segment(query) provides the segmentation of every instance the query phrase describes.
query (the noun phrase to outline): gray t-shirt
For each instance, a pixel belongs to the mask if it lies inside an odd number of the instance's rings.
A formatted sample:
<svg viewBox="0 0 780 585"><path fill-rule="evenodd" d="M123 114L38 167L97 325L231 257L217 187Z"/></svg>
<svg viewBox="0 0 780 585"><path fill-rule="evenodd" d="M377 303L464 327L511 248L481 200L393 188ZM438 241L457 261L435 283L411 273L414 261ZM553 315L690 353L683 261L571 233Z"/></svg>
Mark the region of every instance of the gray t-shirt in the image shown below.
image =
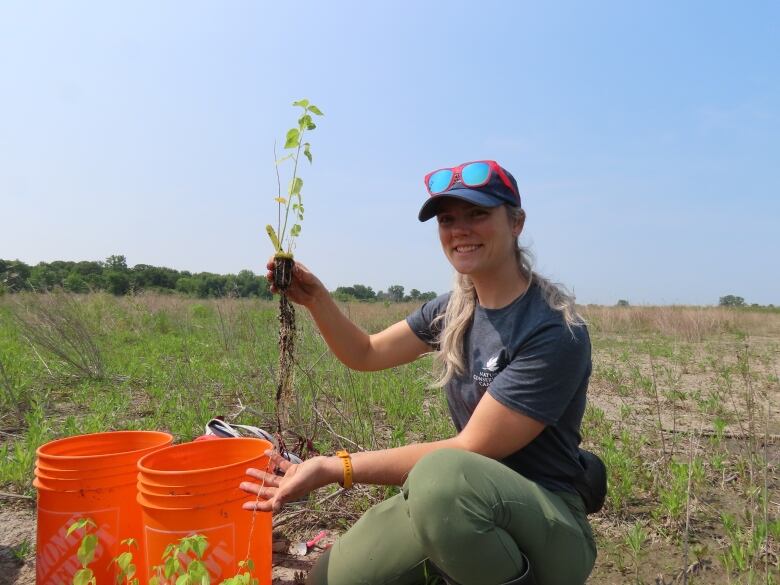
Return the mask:
<svg viewBox="0 0 780 585"><path fill-rule="evenodd" d="M567 328L561 313L550 308L537 285L532 285L527 293L501 309L488 309L477 305L472 322L465 335L465 374L450 381L445 389L451 415L458 433L464 428L486 389L499 403L548 425L532 442L502 461L506 465L550 490L575 492L572 479L583 471L578 459L578 447L581 440L580 427L585 407L588 382L591 371L591 345L585 325ZM432 326L432 321L446 310L449 297L447 293L423 305L405 319L419 338L436 349L441 320Z"/></svg>

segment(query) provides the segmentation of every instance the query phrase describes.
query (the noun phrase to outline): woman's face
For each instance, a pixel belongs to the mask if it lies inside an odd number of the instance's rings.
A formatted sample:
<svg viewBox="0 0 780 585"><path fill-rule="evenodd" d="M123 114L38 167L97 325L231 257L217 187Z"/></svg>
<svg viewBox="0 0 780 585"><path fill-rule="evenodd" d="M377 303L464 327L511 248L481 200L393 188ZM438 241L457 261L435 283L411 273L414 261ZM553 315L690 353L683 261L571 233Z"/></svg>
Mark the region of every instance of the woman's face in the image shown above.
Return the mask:
<svg viewBox="0 0 780 585"><path fill-rule="evenodd" d="M514 248L516 240L522 229L522 220L513 223L504 205L491 208L480 207L458 199L450 198L442 201L437 216L440 241L445 254L457 272L473 276L488 275L503 267L506 262L516 264Z"/></svg>

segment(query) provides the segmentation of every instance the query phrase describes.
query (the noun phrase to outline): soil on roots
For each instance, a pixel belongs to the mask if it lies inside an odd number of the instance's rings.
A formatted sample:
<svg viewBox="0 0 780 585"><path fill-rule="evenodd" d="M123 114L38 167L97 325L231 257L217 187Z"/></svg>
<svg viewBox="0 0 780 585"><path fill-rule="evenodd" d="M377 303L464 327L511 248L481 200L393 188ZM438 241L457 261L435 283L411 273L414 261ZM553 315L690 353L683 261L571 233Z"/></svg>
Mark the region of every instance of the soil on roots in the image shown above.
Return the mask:
<svg viewBox="0 0 780 585"><path fill-rule="evenodd" d="M284 431L289 422L289 403L292 390L296 327L294 307L285 294L281 293L279 304L279 359L277 375L276 407L277 429L278 439L282 440Z"/></svg>

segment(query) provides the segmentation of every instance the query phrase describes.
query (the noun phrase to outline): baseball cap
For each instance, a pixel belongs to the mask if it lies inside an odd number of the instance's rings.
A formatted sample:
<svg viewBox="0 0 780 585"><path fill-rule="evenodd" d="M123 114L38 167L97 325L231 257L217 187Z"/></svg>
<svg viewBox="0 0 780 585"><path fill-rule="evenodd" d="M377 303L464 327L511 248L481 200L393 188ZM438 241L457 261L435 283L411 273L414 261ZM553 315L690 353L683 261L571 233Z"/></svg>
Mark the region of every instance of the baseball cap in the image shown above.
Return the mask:
<svg viewBox="0 0 780 585"><path fill-rule="evenodd" d="M505 204L516 207L522 207L516 180L511 173L493 161L484 161L492 164L488 180L484 185L476 186L466 186L460 174L460 170L469 163L453 168L454 173L454 180L449 188L441 193L431 194L420 210L418 216L419 221L424 222L437 215L439 205L444 198L457 198L482 207L494 207ZM511 189L502 177L501 172L512 186Z"/></svg>

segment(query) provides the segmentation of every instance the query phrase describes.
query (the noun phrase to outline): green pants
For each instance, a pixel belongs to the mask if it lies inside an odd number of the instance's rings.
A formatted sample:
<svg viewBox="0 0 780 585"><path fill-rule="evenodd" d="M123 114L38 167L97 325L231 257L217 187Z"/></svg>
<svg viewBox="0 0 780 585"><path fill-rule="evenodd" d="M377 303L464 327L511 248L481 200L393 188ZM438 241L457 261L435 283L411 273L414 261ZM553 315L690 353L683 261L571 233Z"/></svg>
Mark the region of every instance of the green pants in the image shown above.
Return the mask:
<svg viewBox="0 0 780 585"><path fill-rule="evenodd" d="M537 585L578 585L585 582L595 561L596 549L580 496L561 492L554 493L525 478L497 461L466 451L445 449L433 452L419 461L412 470L401 493L373 507L323 555L311 572L308 583L316 585L423 585L432 581L433 565L459 585L498 585L510 582L526 570L524 557L528 559Z"/></svg>

